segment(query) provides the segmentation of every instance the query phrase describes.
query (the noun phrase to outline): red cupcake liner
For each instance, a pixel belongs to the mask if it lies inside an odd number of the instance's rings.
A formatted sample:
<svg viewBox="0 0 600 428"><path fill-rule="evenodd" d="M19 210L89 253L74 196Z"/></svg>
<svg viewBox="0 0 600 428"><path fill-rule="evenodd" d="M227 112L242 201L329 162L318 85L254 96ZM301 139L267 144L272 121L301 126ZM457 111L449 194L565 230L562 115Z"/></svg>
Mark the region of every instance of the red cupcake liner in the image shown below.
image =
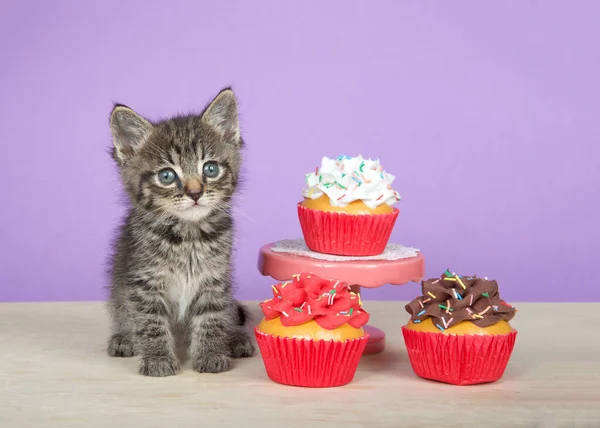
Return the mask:
<svg viewBox="0 0 600 428"><path fill-rule="evenodd" d="M400 211L395 207L392 213L380 214L355 215L336 212L328 212L307 208L298 203L298 214L304 238L309 249L321 253L348 256L368 256L382 254L387 244L396 220Z"/></svg>
<svg viewBox="0 0 600 428"><path fill-rule="evenodd" d="M414 372L420 377L456 385L467 385L494 382L501 378L509 361L516 339L517 331L501 335L459 335L424 332L417 332L402 326L402 330L410 361Z"/></svg>
<svg viewBox="0 0 600 428"><path fill-rule="evenodd" d="M331 387L340 386L350 383L353 379L362 354L368 341L368 332L361 338L342 341L306 340L302 339L284 338L264 333L255 328L255 333L267 374L272 381L287 385L306 387Z"/></svg>

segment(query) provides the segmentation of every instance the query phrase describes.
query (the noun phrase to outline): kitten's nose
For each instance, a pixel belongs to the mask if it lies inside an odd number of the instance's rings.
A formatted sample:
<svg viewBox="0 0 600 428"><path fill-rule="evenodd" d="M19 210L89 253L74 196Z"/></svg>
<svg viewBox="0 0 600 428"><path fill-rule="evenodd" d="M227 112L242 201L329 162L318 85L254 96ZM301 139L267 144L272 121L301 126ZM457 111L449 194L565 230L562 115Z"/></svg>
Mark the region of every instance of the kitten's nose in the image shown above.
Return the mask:
<svg viewBox="0 0 600 428"><path fill-rule="evenodd" d="M187 195L196 202L200 199L203 193L203 188L202 183L198 180L190 180L186 183L185 188L186 195Z"/></svg>
<svg viewBox="0 0 600 428"><path fill-rule="evenodd" d="M192 192L187 192L187 195L191 198L196 202L199 200L203 193L202 191L196 191Z"/></svg>

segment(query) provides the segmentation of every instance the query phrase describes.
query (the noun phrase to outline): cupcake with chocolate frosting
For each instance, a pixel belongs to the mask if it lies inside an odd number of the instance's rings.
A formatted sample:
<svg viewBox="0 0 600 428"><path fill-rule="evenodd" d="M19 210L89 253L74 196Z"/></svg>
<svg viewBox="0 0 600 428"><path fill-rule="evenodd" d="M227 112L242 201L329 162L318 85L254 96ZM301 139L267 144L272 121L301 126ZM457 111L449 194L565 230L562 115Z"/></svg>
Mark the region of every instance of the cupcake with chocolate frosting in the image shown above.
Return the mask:
<svg viewBox="0 0 600 428"><path fill-rule="evenodd" d="M407 305L406 310L411 316L410 321L402 329L411 364L416 374L421 377L458 385L465 385L497 381L502 377L513 349L517 333L508 323L516 314L516 309L501 299L496 281L474 276L459 276L447 270L441 277L422 281L422 294Z"/></svg>
<svg viewBox="0 0 600 428"><path fill-rule="evenodd" d="M350 290L348 284L340 281L323 279L313 274L298 274L291 280L272 286L273 296L260 304L264 317L255 330L257 341L264 363L267 374L271 380L282 384L311 387L328 387L344 385L352 381L369 336L363 328L370 316L362 307L360 296Z"/></svg>

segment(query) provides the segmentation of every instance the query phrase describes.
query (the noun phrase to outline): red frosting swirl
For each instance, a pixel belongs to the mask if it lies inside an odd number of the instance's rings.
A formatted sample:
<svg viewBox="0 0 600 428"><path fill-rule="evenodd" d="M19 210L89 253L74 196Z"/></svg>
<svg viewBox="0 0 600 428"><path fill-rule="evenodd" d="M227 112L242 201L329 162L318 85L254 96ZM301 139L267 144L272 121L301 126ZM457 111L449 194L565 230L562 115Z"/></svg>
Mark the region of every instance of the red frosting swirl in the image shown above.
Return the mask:
<svg viewBox="0 0 600 428"><path fill-rule="evenodd" d="M289 327L306 323L314 319L319 326L329 331L347 323L355 328L360 328L368 322L369 314L362 309L362 303L358 294L350 291L348 284L337 280L326 280L312 274L299 274L294 276L294 280L272 285L274 298L259 303L266 319L270 320L280 317L282 325Z"/></svg>

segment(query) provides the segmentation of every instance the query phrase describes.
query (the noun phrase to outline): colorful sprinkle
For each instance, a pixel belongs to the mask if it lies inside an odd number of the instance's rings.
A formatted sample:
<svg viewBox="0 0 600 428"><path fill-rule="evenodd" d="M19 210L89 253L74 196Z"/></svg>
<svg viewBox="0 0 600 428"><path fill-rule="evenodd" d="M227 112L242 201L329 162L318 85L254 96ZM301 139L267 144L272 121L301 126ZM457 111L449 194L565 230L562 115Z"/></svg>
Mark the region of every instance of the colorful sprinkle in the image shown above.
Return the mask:
<svg viewBox="0 0 600 428"><path fill-rule="evenodd" d="M505 306L511 308L513 307L505 302L506 301L501 300L500 303Z"/></svg>
<svg viewBox="0 0 600 428"><path fill-rule="evenodd" d="M447 323L446 326L447 329L449 325L453 322L454 318L450 318Z"/></svg>
<svg viewBox="0 0 600 428"><path fill-rule="evenodd" d="M282 289L286 287L287 284L288 286L289 282L287 281L285 282L281 285L281 287Z"/></svg>
<svg viewBox="0 0 600 428"><path fill-rule="evenodd" d="M490 310L491 307L489 306L487 306L486 309L478 313L480 314L477 315L483 315Z"/></svg>
<svg viewBox="0 0 600 428"><path fill-rule="evenodd" d="M482 293L482 296L487 297L489 297L489 293Z"/></svg>
<svg viewBox="0 0 600 428"><path fill-rule="evenodd" d="M448 308L444 307L443 309L445 309L445 311L448 315L449 313L454 311L454 308Z"/></svg>
<svg viewBox="0 0 600 428"><path fill-rule="evenodd" d="M415 323L419 323L422 321L420 320L414 320L411 322Z"/></svg>
<svg viewBox="0 0 600 428"><path fill-rule="evenodd" d="M306 302L302 303L303 304L299 307L302 308L306 305Z"/></svg>
<svg viewBox="0 0 600 428"><path fill-rule="evenodd" d="M317 166L315 170L315 175L319 175L319 166Z"/></svg>
<svg viewBox="0 0 600 428"><path fill-rule="evenodd" d="M428 291L427 294L429 295L434 299L437 297L432 293Z"/></svg>
<svg viewBox="0 0 600 428"><path fill-rule="evenodd" d="M353 308L350 308L349 313L349 315L352 315L353 311Z"/></svg>
<svg viewBox="0 0 600 428"><path fill-rule="evenodd" d="M347 195L345 194L344 194L338 198L337 197L337 201L338 201L345 197Z"/></svg>
<svg viewBox="0 0 600 428"><path fill-rule="evenodd" d="M430 301L432 299L430 298L426 298L428 299L425 299L424 298L423 303L426 303Z"/></svg>
<svg viewBox="0 0 600 428"><path fill-rule="evenodd" d="M444 273L446 276L451 277L452 275L449 271L449 269L447 269Z"/></svg>
<svg viewBox="0 0 600 428"><path fill-rule="evenodd" d="M274 286L276 285L272 285L272 289L273 289L275 293L278 293L278 291L276 287Z"/></svg>
<svg viewBox="0 0 600 428"><path fill-rule="evenodd" d="M308 314L310 315L312 313L310 305L308 305L307 308Z"/></svg>
<svg viewBox="0 0 600 428"><path fill-rule="evenodd" d="M302 309L298 307L295 307L294 310L298 312L302 312Z"/></svg>
<svg viewBox="0 0 600 428"><path fill-rule="evenodd" d="M319 175L319 183L323 182L322 181L322 175Z"/></svg>
<svg viewBox="0 0 600 428"><path fill-rule="evenodd" d="M483 319L483 316L482 316L478 314L472 314L472 317L479 319Z"/></svg>
<svg viewBox="0 0 600 428"><path fill-rule="evenodd" d="M473 304L473 294L471 294L470 299L470 306L474 305Z"/></svg>
<svg viewBox="0 0 600 428"><path fill-rule="evenodd" d="M444 328L442 327L438 324L436 324L436 327L442 331L444 331Z"/></svg>
<svg viewBox="0 0 600 428"><path fill-rule="evenodd" d="M447 277L443 279L447 281L452 281L456 282L457 280L454 278Z"/></svg>
<svg viewBox="0 0 600 428"><path fill-rule="evenodd" d="M280 295L276 296L280 299L282 299L282 296Z"/></svg>
<svg viewBox="0 0 600 428"><path fill-rule="evenodd" d="M339 187L345 190L347 190L347 187L346 187L342 185L338 182L336 180L335 184Z"/></svg>
<svg viewBox="0 0 600 428"><path fill-rule="evenodd" d="M362 161L359 168L360 172L364 172L363 171L365 165L364 161Z"/></svg>
<svg viewBox="0 0 600 428"><path fill-rule="evenodd" d="M289 315L284 311L282 311L282 314L287 317L289 317Z"/></svg>
<svg viewBox="0 0 600 428"><path fill-rule="evenodd" d="M295 274L291 276L298 281L299 281L299 279L301 275L299 274Z"/></svg>
<svg viewBox="0 0 600 428"><path fill-rule="evenodd" d="M418 301L419 305L420 303L421 308L424 308L423 302L419 300Z"/></svg>
<svg viewBox="0 0 600 428"><path fill-rule="evenodd" d="M439 282L440 280L441 279L436 279L436 280L431 283L434 284L435 284Z"/></svg>
<svg viewBox="0 0 600 428"><path fill-rule="evenodd" d="M493 305L493 309L496 311L498 311L499 307L497 305Z"/></svg>
<svg viewBox="0 0 600 428"><path fill-rule="evenodd" d="M331 295L336 293L336 290L335 289L331 289L329 292L330 295L331 293Z"/></svg>
<svg viewBox="0 0 600 428"><path fill-rule="evenodd" d="M463 289L466 289L466 287L460 278L461 277L456 276L456 278L459 283Z"/></svg>
<svg viewBox="0 0 600 428"><path fill-rule="evenodd" d="M418 316L423 316L421 315L425 314L426 310L423 310L416 315Z"/></svg>
<svg viewBox="0 0 600 428"><path fill-rule="evenodd" d="M385 195L382 194L375 200L378 201Z"/></svg>

